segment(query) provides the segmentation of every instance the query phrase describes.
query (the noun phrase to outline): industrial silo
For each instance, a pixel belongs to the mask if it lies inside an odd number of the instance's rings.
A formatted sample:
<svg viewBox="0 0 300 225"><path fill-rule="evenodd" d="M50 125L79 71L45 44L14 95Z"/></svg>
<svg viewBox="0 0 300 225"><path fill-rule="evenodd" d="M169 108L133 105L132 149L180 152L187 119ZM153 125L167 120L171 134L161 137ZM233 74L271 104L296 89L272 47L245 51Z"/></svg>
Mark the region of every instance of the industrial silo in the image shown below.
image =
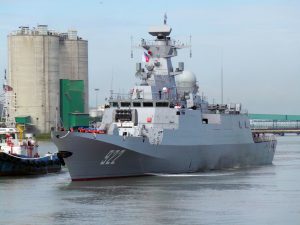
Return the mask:
<svg viewBox="0 0 300 225"><path fill-rule="evenodd" d="M20 29L8 35L8 69L9 73L8 80L8 84L13 88L13 92L15 96L15 100L9 110L10 116L17 117L30 115L32 122L40 133L45 133L50 132L50 128L56 125L59 94L59 34L53 32L49 32L46 25L40 25L35 29L29 30L29 27L20 27Z"/></svg>
<svg viewBox="0 0 300 225"><path fill-rule="evenodd" d="M88 54L88 41L84 40L78 36L76 30L69 30L68 33L62 33L60 36L59 48L60 52L59 59L60 57L59 71L60 75L60 79L79 80L84 80L84 100L85 104L84 109L85 113L88 113Z"/></svg>

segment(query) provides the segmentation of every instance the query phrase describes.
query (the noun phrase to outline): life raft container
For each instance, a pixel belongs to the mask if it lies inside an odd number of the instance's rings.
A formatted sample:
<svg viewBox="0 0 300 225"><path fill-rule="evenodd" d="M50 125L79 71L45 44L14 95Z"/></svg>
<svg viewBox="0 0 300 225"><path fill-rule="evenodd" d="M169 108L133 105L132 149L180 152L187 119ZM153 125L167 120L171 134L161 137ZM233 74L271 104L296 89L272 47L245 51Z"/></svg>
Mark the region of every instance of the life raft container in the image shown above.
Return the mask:
<svg viewBox="0 0 300 225"><path fill-rule="evenodd" d="M89 133L102 134L106 134L106 130L102 130L92 129L78 128L78 132L83 133Z"/></svg>

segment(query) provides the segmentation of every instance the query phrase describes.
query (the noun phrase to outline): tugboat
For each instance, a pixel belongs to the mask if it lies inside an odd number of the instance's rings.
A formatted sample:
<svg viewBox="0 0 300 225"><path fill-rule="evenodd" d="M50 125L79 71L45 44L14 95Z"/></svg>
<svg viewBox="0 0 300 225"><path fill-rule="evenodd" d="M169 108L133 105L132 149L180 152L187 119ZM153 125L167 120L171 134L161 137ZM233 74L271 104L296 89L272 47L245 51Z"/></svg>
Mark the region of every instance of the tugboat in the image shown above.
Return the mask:
<svg viewBox="0 0 300 225"><path fill-rule="evenodd" d="M171 28L166 23L166 18L162 26L151 27L148 33L154 37L153 41L142 40L140 46L144 52L143 64L137 62L135 75L142 81L131 90L128 95L111 95L105 108L102 121L96 129L99 132L92 132L88 129L81 129L77 131L52 131L52 139L59 150L58 156L63 159L67 166L73 181L88 180L112 177L139 176L152 174L185 173L230 168L237 168L272 164L277 142L274 136L257 137L252 133L247 113L243 111L240 103L216 104L210 104L199 93L199 88L195 74L184 69L184 62L179 62L177 68L173 68L171 58L177 56L178 50L187 46L170 38Z"/></svg>
<svg viewBox="0 0 300 225"><path fill-rule="evenodd" d="M0 176L11 176L34 175L44 174L58 172L61 170L61 162L64 162L58 158L57 154L49 153L42 157L39 156L38 145L31 134L25 134L25 139L23 139L23 132L16 125L15 119L9 116L8 109L12 104L9 99L11 99L10 93L13 91L13 88L6 84L6 69L5 72L3 89L5 93L0 95L0 97L5 97L0 102L3 103L4 101L3 108L1 117L0 132Z"/></svg>
<svg viewBox="0 0 300 225"><path fill-rule="evenodd" d="M26 139L22 140L18 138L19 133L16 128L0 128L0 176L12 176L31 175L35 175L51 173L58 172L61 170L61 163L59 159L56 154L48 153L44 156L40 158L38 151L38 146L36 142L31 135L27 135Z"/></svg>

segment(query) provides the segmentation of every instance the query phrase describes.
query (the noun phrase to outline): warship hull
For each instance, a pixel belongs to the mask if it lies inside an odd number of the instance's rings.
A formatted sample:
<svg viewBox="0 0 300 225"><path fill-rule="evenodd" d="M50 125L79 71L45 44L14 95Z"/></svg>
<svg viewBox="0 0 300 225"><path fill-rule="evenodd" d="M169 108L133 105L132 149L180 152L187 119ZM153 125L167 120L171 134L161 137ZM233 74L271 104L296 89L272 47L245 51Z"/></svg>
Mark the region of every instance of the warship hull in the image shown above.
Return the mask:
<svg viewBox="0 0 300 225"><path fill-rule="evenodd" d="M116 177L139 176L153 174L169 174L184 173L231 168L239 168L272 164L276 146L276 140L257 143L241 143L227 144L221 143L217 144L193 145L181 144L167 145L162 144L156 145L150 144L148 140L141 137L123 137L115 135L97 135L85 133L71 132L54 132L52 139L59 149L59 155L64 161L68 168L73 181L87 180Z"/></svg>

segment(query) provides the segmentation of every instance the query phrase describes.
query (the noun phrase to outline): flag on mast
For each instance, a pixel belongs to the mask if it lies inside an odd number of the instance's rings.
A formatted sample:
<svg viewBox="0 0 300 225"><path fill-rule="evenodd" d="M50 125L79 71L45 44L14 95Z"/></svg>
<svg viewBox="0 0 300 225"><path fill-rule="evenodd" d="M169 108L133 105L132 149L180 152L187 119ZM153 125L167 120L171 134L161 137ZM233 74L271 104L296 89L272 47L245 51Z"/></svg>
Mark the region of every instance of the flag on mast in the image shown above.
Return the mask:
<svg viewBox="0 0 300 225"><path fill-rule="evenodd" d="M148 55L145 51L142 58L143 63L144 62L147 62L148 63L150 59L149 53Z"/></svg>

